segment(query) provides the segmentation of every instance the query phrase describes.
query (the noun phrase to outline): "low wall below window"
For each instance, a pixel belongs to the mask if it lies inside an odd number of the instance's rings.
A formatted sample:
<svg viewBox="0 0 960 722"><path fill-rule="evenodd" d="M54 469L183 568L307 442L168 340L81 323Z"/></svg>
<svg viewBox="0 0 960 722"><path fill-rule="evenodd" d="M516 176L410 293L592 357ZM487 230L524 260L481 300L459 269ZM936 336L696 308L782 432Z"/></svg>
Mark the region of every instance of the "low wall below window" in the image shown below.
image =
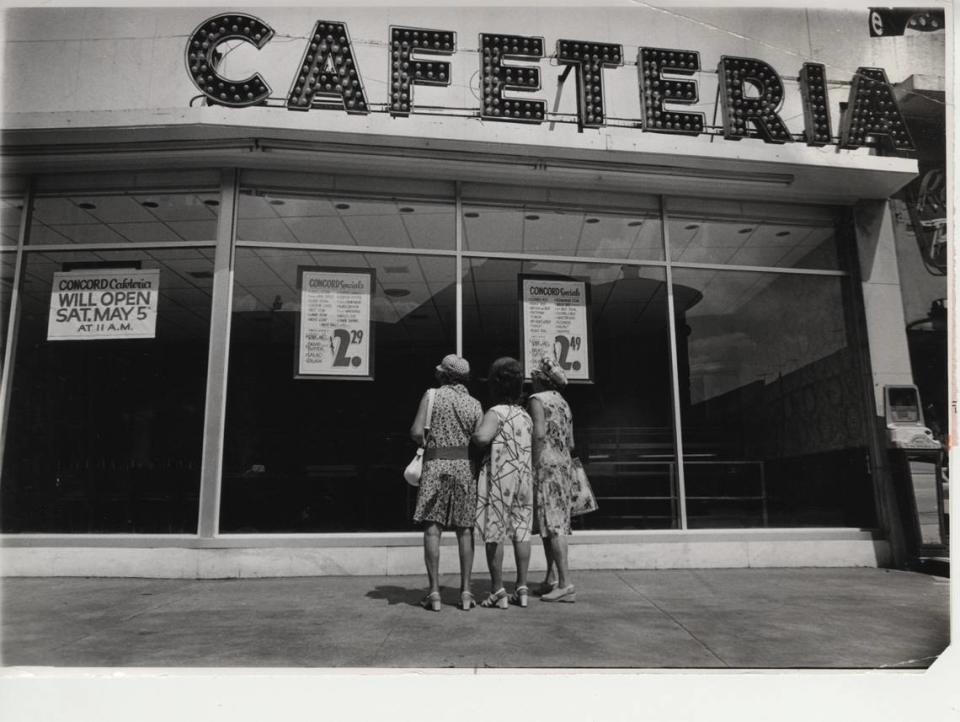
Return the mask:
<svg viewBox="0 0 960 722"><path fill-rule="evenodd" d="M416 533L397 534L293 536L228 536L215 538L114 536L82 537L25 535L4 537L0 558L0 573L6 577L42 577L239 578L344 575L415 575L424 573L421 537ZM571 569L759 568L766 567L882 567L890 565L889 545L869 531L852 529L581 532L570 537ZM441 574L455 574L458 568L454 534L448 532L442 540ZM534 549L530 571L544 570L544 558L539 548ZM473 570L485 574L484 553L478 544ZM505 553L505 569L513 570L512 553Z"/></svg>

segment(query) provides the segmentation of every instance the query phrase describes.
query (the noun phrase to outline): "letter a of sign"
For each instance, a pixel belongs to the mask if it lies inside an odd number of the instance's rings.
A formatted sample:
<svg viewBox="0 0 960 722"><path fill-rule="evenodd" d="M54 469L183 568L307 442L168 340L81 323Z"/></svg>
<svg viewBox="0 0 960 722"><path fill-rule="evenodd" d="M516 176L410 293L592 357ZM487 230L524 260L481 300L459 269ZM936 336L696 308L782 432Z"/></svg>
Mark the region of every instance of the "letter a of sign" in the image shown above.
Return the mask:
<svg viewBox="0 0 960 722"><path fill-rule="evenodd" d="M868 136L875 136L882 140L889 149L896 151L907 151L914 150L914 146L893 91L882 68L860 67L852 80L847 109L842 116L840 134L840 147L846 149L854 149L864 145Z"/></svg>
<svg viewBox="0 0 960 722"><path fill-rule="evenodd" d="M353 55L346 24L337 22L317 21L300 65L299 71L288 96L287 107L291 110L308 110L314 107L340 107L352 114L367 114L368 108L360 74Z"/></svg>
<svg viewBox="0 0 960 722"><path fill-rule="evenodd" d="M186 54L187 69L192 81L208 99L211 103L232 107L244 107L261 103L269 97L271 89L258 72L245 80L234 81L224 77L217 70L217 61L214 55L219 45L229 40L236 40L252 44L259 50L273 37L274 31L258 18L243 13L229 13L215 16L205 21L193 31L187 43Z"/></svg>

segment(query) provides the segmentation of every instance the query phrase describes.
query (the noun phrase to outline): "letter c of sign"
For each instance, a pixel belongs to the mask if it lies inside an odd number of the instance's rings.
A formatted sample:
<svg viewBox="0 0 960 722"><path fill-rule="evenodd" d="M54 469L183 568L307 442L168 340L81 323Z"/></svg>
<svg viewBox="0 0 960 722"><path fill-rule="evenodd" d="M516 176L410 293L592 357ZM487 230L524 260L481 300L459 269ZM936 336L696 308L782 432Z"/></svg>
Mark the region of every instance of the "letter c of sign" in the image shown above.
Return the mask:
<svg viewBox="0 0 960 722"><path fill-rule="evenodd" d="M196 86L212 103L232 107L244 107L261 103L269 97L271 89L259 73L240 81L234 81L221 76L216 67L220 58L215 56L218 46L227 40L237 40L252 44L259 50L274 36L274 30L254 16L241 13L227 13L210 18L197 27L189 38L186 49L186 63L189 75Z"/></svg>

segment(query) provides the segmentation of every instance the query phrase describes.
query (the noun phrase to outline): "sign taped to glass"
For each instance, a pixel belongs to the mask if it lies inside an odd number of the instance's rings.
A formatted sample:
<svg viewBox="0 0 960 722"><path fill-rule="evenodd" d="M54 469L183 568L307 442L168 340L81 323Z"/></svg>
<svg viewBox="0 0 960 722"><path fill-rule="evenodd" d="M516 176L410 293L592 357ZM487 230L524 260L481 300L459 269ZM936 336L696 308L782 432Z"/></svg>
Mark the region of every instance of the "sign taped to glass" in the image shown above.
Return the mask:
<svg viewBox="0 0 960 722"><path fill-rule="evenodd" d="M371 301L375 276L373 269L317 267L299 267L298 275L301 298L297 361L294 378L334 378L373 380L373 328L371 322Z"/></svg>
<svg viewBox="0 0 960 722"><path fill-rule="evenodd" d="M48 341L155 338L160 269L141 270L119 269L90 269L55 273L52 285L47 337Z"/></svg>
<svg viewBox="0 0 960 722"><path fill-rule="evenodd" d="M557 360L570 382L592 382L592 360L589 315L589 284L581 280L523 275L519 278L521 305L521 344L525 377L528 378L543 356L552 356Z"/></svg>

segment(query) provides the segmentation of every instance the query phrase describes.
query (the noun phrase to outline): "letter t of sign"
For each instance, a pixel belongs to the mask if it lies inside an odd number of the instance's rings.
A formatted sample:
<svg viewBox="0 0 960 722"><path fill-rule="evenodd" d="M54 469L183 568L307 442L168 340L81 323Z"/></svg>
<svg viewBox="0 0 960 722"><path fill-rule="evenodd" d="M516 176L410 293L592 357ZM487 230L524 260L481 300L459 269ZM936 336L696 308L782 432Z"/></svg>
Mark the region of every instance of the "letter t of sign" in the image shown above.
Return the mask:
<svg viewBox="0 0 960 722"><path fill-rule="evenodd" d="M575 65L577 72L577 102L579 123L581 127L598 128L605 125L605 113L602 68L618 67L622 65L622 46L616 44L594 43L572 40L557 40L557 59L560 64Z"/></svg>

